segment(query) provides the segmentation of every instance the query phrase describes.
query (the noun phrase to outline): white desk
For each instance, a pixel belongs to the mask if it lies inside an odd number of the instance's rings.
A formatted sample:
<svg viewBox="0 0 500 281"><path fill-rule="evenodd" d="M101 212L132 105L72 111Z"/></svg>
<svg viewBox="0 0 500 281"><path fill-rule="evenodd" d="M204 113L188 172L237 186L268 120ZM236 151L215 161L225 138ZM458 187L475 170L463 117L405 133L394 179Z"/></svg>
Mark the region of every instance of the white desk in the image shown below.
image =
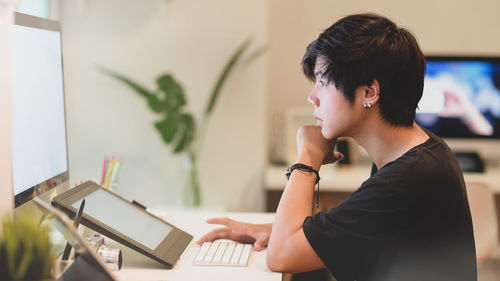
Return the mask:
<svg viewBox="0 0 500 281"><path fill-rule="evenodd" d="M141 281L180 280L184 281L215 280L276 280L274 281L282 280L282 274L277 272L270 271L266 266L266 250L259 252L253 251L250 258L248 267L192 266L193 260L200 246L194 243L200 237L211 230L221 226L210 225L205 222L208 218L219 216L225 216L242 221L254 223L269 223L273 221L274 214L270 213L233 213L190 211L177 211L162 214L156 213L170 223L191 234L194 236L193 241L188 247L183 255L176 264L173 269L167 269L158 263L134 252L122 246L124 263L123 268L117 272L117 276L123 281L134 280Z"/></svg>

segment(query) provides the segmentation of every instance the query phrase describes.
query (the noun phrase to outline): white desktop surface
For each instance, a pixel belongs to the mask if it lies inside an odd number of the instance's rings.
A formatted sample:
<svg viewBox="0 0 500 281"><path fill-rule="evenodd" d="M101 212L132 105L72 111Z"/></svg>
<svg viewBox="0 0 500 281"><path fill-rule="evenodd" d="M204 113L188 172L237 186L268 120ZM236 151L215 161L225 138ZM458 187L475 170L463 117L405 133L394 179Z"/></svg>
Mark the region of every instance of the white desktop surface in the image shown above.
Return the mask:
<svg viewBox="0 0 500 281"><path fill-rule="evenodd" d="M207 224L206 219L213 217L226 216L235 219L252 223L272 223L274 218L274 213L234 213L203 211L199 210L195 211L175 211L167 212L151 211L170 223L194 236L195 237L179 260L172 269L167 269L157 262L126 249L122 246L124 264L121 270L115 273L119 279L124 281L133 280L141 281L180 280L186 281L213 280L282 280L282 274L277 272L273 272L268 269L266 265L266 250L259 252L253 250L249 260L248 267L193 266L193 260L200 247L194 242L206 233L220 226Z"/></svg>

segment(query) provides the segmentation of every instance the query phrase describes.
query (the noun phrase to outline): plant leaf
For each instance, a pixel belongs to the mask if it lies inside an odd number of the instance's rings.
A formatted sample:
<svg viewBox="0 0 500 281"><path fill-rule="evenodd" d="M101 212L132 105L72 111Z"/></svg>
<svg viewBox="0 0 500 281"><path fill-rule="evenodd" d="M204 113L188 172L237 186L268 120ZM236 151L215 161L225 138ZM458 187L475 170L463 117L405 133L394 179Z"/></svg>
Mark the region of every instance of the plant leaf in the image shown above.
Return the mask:
<svg viewBox="0 0 500 281"><path fill-rule="evenodd" d="M15 276L16 279L20 280L24 279L23 277L27 276L29 267L31 266L34 261L34 251L36 250L34 246L33 245L33 240L28 239L24 239L24 252L25 253L21 254L21 258L18 264L16 265L17 267L16 271Z"/></svg>
<svg viewBox="0 0 500 281"><path fill-rule="evenodd" d="M153 95L150 91L136 82L116 72L104 67L100 66L99 65L98 69L105 74L106 74L122 82L134 90L140 95L147 98Z"/></svg>
<svg viewBox="0 0 500 281"><path fill-rule="evenodd" d="M248 64L262 55L267 51L267 47L266 46L262 46L254 50L250 53L246 55L244 59L243 58L239 64L242 67Z"/></svg>
<svg viewBox="0 0 500 281"><path fill-rule="evenodd" d="M33 218L29 212L21 215L14 221L9 218L3 218L2 228L3 236L0 240L0 265L1 279L16 281L23 280L42 280L50 277L50 270L54 264L55 256L50 253L51 245L47 226L40 226L38 220Z"/></svg>
<svg viewBox="0 0 500 281"><path fill-rule="evenodd" d="M178 127L179 120L179 116L176 111L169 114L162 120L154 123L156 129L158 130L164 141L164 142L168 144L172 142L177 131Z"/></svg>
<svg viewBox="0 0 500 281"><path fill-rule="evenodd" d="M160 91L164 93L165 97L164 101L164 105L169 109L176 109L186 104L186 100L184 94L184 92L180 84L176 81L172 75L168 74L162 74L157 80L157 84Z"/></svg>
<svg viewBox="0 0 500 281"><path fill-rule="evenodd" d="M16 249L22 244L18 239L17 242L15 238L18 234L16 232L15 226L12 221L8 221L3 227L4 234L4 241L5 249L7 260L7 265L8 271L11 276L15 276L17 265L17 258Z"/></svg>
<svg viewBox="0 0 500 281"><path fill-rule="evenodd" d="M205 115L209 115L212 111L215 104L222 88L229 75L239 60L244 51L247 49L251 41L248 39L243 42L243 43L232 56L225 66L214 87L210 96L209 102L205 111Z"/></svg>
<svg viewBox="0 0 500 281"><path fill-rule="evenodd" d="M189 114L185 113L180 116L179 122L183 124L182 136L173 151L175 153L179 153L185 150L193 140L194 136L195 125L193 117Z"/></svg>
<svg viewBox="0 0 500 281"><path fill-rule="evenodd" d="M158 113L165 111L165 107L163 102L159 100L158 96L154 94L154 95L149 96L147 99L149 107L155 112Z"/></svg>

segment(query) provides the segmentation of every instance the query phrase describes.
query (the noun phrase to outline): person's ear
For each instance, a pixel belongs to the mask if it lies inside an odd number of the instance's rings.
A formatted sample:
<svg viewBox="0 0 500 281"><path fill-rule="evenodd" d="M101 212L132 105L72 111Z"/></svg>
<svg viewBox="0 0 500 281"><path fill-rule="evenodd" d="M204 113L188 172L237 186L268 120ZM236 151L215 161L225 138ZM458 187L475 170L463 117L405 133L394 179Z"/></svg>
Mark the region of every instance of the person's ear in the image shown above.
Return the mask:
<svg viewBox="0 0 500 281"><path fill-rule="evenodd" d="M380 91L380 87L379 82L375 79L374 79L371 85L365 86L362 87L362 95L361 99L362 101L363 107L368 109L371 108L378 102L380 95L379 96Z"/></svg>

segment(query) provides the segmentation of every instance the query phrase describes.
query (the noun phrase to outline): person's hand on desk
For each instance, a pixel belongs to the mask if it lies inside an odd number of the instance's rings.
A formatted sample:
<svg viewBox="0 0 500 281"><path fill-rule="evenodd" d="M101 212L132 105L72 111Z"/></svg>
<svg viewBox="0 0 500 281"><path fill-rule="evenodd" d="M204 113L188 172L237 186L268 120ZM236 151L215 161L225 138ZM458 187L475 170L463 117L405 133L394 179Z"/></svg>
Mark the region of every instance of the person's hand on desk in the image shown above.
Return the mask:
<svg viewBox="0 0 500 281"><path fill-rule="evenodd" d="M206 234L197 241L197 244L202 244L205 242L211 242L218 239L229 239L237 242L246 243L252 243L256 251L261 251L268 243L272 228L272 224L251 224L233 220L229 218L212 218L207 220L207 223L212 224L218 224L225 225L225 227L217 228Z"/></svg>

